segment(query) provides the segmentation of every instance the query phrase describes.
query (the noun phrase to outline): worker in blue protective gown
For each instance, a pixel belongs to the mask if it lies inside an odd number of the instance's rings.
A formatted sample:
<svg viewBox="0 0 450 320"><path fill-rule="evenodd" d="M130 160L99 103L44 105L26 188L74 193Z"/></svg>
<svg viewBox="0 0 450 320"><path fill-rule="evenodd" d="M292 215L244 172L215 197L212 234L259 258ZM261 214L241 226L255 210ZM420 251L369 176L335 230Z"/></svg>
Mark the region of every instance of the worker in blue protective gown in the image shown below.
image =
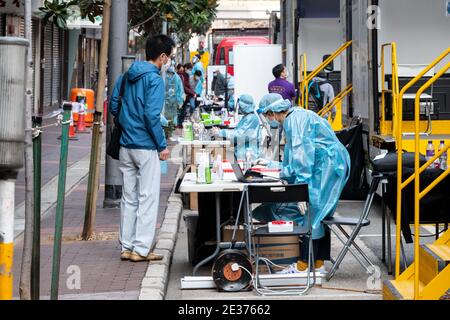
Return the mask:
<svg viewBox="0 0 450 320"><path fill-rule="evenodd" d="M172 66L166 71L165 86L165 97L164 116L176 126L178 121L178 111L184 103L185 95L182 81L179 75L175 72L175 68Z"/></svg>
<svg viewBox="0 0 450 320"><path fill-rule="evenodd" d="M223 129L213 128L213 133L230 141L235 145L235 155L238 160L245 160L247 151L250 152L252 163L261 156L261 130L259 117L256 113L256 108L253 99L250 95L244 94L238 98L239 111L243 114L242 120L240 120L235 129Z"/></svg>
<svg viewBox="0 0 450 320"><path fill-rule="evenodd" d="M325 218L333 215L338 203L340 195L348 179L350 172L350 158L348 152L338 139L328 122L313 112L297 107L293 108L289 100L278 99L267 105L263 112L268 119L270 123L279 123L283 128L286 140L282 165L281 177L289 184L308 184L311 215L312 233L315 262L315 268L319 271L324 271L324 260L329 260L331 245L329 231L325 229L322 222ZM257 208L253 213L255 218L268 221L275 220L290 220L306 226L308 222L304 217L306 205L292 204L274 204ZM280 273L294 273L307 271L308 241L302 241L300 260L285 269Z"/></svg>

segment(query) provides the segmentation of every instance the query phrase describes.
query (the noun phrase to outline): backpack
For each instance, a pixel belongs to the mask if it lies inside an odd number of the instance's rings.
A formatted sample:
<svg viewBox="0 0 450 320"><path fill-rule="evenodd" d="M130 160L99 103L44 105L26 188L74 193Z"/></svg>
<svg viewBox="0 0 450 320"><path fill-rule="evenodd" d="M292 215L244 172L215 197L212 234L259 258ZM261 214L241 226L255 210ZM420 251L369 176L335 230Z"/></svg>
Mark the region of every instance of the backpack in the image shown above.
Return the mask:
<svg viewBox="0 0 450 320"><path fill-rule="evenodd" d="M320 90L320 86L328 82L326 81L322 81L312 80L309 84L308 89L309 93L309 97L308 101L309 109L314 111L317 112L321 110L324 106L324 93Z"/></svg>

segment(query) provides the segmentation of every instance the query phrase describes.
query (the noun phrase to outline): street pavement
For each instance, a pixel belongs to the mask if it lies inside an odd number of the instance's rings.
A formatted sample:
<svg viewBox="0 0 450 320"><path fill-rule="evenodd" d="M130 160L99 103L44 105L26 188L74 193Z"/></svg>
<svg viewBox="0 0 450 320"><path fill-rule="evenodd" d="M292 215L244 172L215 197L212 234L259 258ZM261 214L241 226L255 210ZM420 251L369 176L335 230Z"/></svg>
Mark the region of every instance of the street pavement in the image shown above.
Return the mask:
<svg viewBox="0 0 450 320"><path fill-rule="evenodd" d="M84 221L87 186L87 176L80 181L66 197L65 201L63 239L61 254L61 262L59 288L59 299L80 299L87 300L100 299L138 299L141 287L141 283L146 273L149 262L134 263L120 260L120 246L118 242L118 234L120 218L120 209L102 208L104 193L104 163L100 169L101 179L97 202L97 212L95 222L93 239L83 242L80 237ZM53 250L53 242L55 223L55 208L53 207L41 223L41 258L40 291L41 299L49 299L50 294ZM46 176L43 180L43 186L58 174L59 154L57 158L55 153L59 153L58 148L53 146L59 144L57 129L50 128L44 136L46 142L43 146L43 172ZM178 164L169 161L167 174L161 176L161 188L160 203L157 222L157 234L163 220L168 204L168 199L172 191L178 169ZM79 140L70 142L69 151L69 162L73 165L89 155L91 135L79 135ZM19 284L23 239L23 234L16 238L14 256L14 299L19 299ZM22 199L20 179L18 185L17 199ZM48 193L55 193L54 189L46 189ZM79 281L74 277L79 274Z"/></svg>

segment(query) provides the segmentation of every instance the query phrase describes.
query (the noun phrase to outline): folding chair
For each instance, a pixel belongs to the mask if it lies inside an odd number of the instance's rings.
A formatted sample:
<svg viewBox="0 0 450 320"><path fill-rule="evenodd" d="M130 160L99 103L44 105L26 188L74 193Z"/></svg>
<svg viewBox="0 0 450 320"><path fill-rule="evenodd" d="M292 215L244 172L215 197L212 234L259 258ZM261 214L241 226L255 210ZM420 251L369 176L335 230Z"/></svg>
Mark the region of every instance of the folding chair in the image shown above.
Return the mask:
<svg viewBox="0 0 450 320"><path fill-rule="evenodd" d="M295 295L305 294L316 282L316 275L314 267L314 258L312 238L312 225L309 207L308 184L300 184L298 185L282 185L278 186L248 185L244 190L243 195L246 199L246 220L248 249L251 258L254 258L255 264L254 288L257 293L263 295ZM308 236L309 242L308 267L305 285L282 285L270 287L262 285L259 272L259 262L262 258L259 256L260 238L271 236L288 236L286 235ZM253 221L251 205L255 203L261 204L266 203L297 203L300 202L307 202L307 213L304 214L307 221L307 226L294 226L293 232L273 233L269 233L267 226L261 227L255 230L253 227ZM252 244L252 236L256 239L255 244ZM314 275L311 282L311 273Z"/></svg>
<svg viewBox="0 0 450 320"><path fill-rule="evenodd" d="M372 180L366 200L361 214L359 218L343 217L336 217L334 216L323 219L322 223L341 241L344 246L338 255L327 275L327 280L331 279L335 274L347 252L350 251L364 269L365 268L368 274L371 274L375 272L375 267L363 250L356 244L355 240L362 227L368 226L370 222L368 219L374 196L380 182L384 177L384 175L380 173L372 173ZM349 235L343 227L344 226L350 226L354 228ZM360 256L353 250L354 249L359 252Z"/></svg>
<svg viewBox="0 0 450 320"><path fill-rule="evenodd" d="M368 218L376 192L381 181L385 179L392 179L392 175L396 173L397 167L397 152L389 152L382 158L370 161L373 167L372 180L360 218L344 217L328 217L321 222L327 226L330 230L344 245L333 264L327 276L327 280L331 279L335 274L348 250L366 270L371 276L375 271L375 267L363 250L355 243L355 239L362 228L367 226L371 223ZM414 162L414 153L402 153L404 168L411 167ZM350 226L354 228L349 235L342 226ZM422 155L420 161L422 164L427 161ZM390 228L388 228L388 239L390 244ZM384 197L385 186L383 186L382 192ZM391 223L388 220L388 225ZM402 252L404 251L402 246ZM360 256L356 253L358 252Z"/></svg>

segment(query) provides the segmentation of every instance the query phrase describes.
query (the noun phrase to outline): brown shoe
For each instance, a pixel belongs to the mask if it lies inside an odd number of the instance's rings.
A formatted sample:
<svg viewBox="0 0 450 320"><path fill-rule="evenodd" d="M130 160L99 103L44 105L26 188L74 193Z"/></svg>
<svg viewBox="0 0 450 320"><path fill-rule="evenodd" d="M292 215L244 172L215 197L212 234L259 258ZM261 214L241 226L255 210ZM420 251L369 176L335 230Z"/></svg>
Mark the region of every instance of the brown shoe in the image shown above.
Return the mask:
<svg viewBox="0 0 450 320"><path fill-rule="evenodd" d="M128 250L123 250L125 251L122 251L121 255L120 259L121 257L121 260L129 260L132 252Z"/></svg>
<svg viewBox="0 0 450 320"><path fill-rule="evenodd" d="M132 252L130 256L130 261L136 262L145 261L152 261L161 260L163 259L163 255L156 254L151 252L145 257L146 256L142 256L135 252Z"/></svg>

